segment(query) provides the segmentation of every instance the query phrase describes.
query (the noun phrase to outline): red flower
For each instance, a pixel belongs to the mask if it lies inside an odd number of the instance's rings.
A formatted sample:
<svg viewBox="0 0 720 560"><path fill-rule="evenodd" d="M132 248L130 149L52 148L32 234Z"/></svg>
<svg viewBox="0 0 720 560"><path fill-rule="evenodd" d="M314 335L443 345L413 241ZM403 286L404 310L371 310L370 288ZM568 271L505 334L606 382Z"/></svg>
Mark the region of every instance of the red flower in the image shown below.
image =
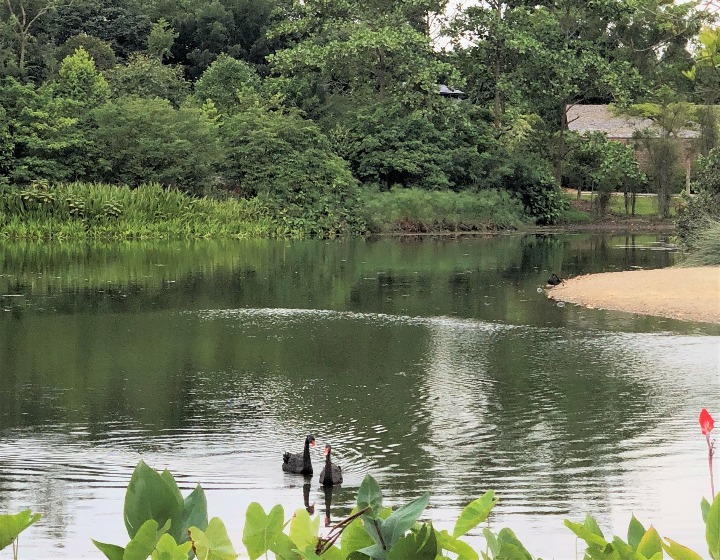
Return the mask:
<svg viewBox="0 0 720 560"><path fill-rule="evenodd" d="M714 420L705 408L703 408L700 414L699 420L701 428L702 434L707 436L713 430L714 426Z"/></svg>

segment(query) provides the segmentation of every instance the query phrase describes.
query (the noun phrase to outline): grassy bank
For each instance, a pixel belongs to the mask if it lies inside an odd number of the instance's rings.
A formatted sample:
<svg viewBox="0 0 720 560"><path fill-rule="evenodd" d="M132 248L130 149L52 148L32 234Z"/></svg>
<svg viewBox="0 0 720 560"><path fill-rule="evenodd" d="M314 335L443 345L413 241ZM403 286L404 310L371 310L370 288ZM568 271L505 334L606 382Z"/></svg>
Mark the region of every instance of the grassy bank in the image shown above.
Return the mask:
<svg viewBox="0 0 720 560"><path fill-rule="evenodd" d="M427 233L488 231L518 229L530 223L519 200L513 197L507 191L489 190L474 192L430 191L418 189L398 189L386 192L370 192L365 195L366 222L370 232L383 234L398 233Z"/></svg>
<svg viewBox="0 0 720 560"><path fill-rule="evenodd" d="M220 201L204 198L192 198L178 191L164 189L157 185L144 185L136 189L125 187L98 184L72 183L52 186L40 185L30 188L4 187L0 197L0 238L34 240L55 239L59 240L82 239L172 239L216 237L266 237L287 232L281 231L259 200L231 199Z"/></svg>
<svg viewBox="0 0 720 560"><path fill-rule="evenodd" d="M624 196L620 193L613 194L610 198L610 202L604 215L597 214L596 193L583 192L578 200L576 191L565 190L567 205L559 220L561 224L586 224L610 222L620 219L628 219L652 222L662 221L658 214L657 195L638 195L636 198L635 211L634 215L628 215L625 210ZM677 214L677 208L680 200L680 196L672 196L670 211L671 218Z"/></svg>

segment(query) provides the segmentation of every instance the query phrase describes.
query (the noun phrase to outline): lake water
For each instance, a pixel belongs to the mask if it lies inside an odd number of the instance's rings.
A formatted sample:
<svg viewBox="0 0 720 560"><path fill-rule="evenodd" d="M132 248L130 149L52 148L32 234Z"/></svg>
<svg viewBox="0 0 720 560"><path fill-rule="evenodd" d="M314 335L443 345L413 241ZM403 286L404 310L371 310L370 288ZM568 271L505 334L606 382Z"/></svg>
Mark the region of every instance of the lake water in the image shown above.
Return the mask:
<svg viewBox="0 0 720 560"><path fill-rule="evenodd" d="M3 244L0 249L0 512L31 508L45 516L20 537L20 559L101 558L90 539L126 545L122 515L124 490L140 458L155 468L171 470L185 493L200 482L208 494L210 516L222 517L239 551L246 505L257 500L267 509L280 502L288 515L304 505L303 478L282 473L282 452L301 451L305 435L313 432L319 444L312 452L316 471L308 497L320 515L329 507L317 481L324 443L332 443L334 461L343 466L345 484L333 492L329 513L334 521L348 514L361 479L369 472L379 480L388 504L397 505L430 491L432 499L426 516L440 528L450 528L464 505L491 488L501 497L489 523L493 530L509 525L534 555L559 559L575 558L576 540L562 522L593 514L606 532L625 536L630 515L706 555L699 501L709 494L707 450L697 419L702 406L720 417L720 327L556 304L538 291L552 271L566 277L591 272L672 266L677 256L658 235L617 236L578 234L366 241L241 241L103 245ZM478 530L468 540L481 547Z"/></svg>

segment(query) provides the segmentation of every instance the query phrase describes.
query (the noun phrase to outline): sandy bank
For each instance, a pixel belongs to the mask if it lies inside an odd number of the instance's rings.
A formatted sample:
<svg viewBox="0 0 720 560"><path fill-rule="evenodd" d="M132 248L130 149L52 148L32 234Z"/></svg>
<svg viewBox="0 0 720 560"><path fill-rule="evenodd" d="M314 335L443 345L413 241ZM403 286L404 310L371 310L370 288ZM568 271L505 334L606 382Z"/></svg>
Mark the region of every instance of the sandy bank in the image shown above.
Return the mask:
<svg viewBox="0 0 720 560"><path fill-rule="evenodd" d="M720 267L696 267L694 268L669 268L653 270L642 270L593 274L568 279L561 285L548 289L548 296L554 299L586 306L592 308L599 308L651 315L682 320L720 324Z"/></svg>

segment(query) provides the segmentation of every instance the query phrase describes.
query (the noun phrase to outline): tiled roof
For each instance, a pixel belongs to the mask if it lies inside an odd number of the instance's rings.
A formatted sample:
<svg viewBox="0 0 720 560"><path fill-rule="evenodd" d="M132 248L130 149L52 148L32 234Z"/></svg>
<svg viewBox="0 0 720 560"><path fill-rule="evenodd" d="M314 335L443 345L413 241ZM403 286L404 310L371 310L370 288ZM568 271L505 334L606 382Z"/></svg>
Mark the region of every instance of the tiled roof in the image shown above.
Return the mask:
<svg viewBox="0 0 720 560"><path fill-rule="evenodd" d="M568 108L568 128L581 134L589 132L605 132L610 139L631 139L634 132L655 127L653 121L648 119L613 114L607 105L575 105ZM695 138L700 134L693 130L683 130L678 135L683 138Z"/></svg>

